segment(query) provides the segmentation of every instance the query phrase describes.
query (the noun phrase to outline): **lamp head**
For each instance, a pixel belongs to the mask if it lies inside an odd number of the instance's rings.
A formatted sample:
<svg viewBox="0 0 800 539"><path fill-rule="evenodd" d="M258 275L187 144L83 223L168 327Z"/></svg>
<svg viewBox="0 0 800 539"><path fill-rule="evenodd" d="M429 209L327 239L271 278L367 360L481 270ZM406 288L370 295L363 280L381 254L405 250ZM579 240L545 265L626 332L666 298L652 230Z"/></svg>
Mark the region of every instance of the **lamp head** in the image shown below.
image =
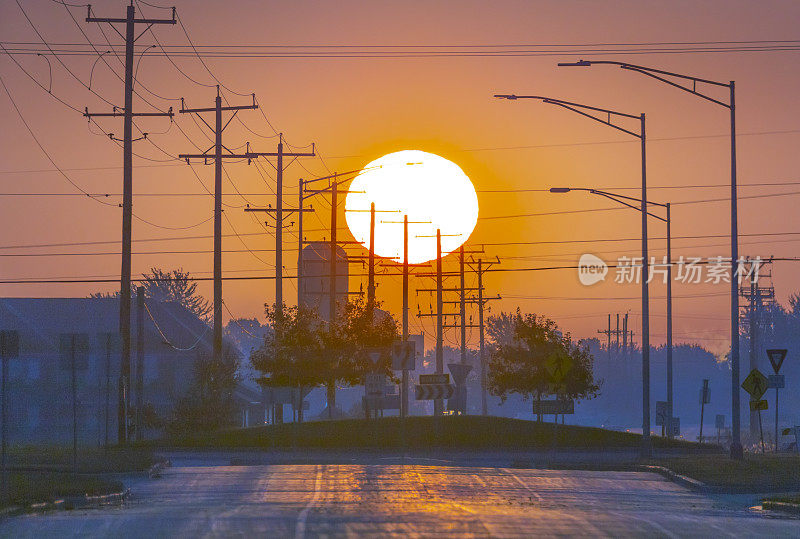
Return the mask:
<svg viewBox="0 0 800 539"><path fill-rule="evenodd" d="M571 191L571 188L567 187L554 187L549 190L552 193L567 193Z"/></svg>
<svg viewBox="0 0 800 539"><path fill-rule="evenodd" d="M587 67L592 65L591 61L580 60L576 62L564 62L558 63L559 68L560 67Z"/></svg>
<svg viewBox="0 0 800 539"><path fill-rule="evenodd" d="M513 94L495 94L494 97L500 99L516 100L517 96Z"/></svg>

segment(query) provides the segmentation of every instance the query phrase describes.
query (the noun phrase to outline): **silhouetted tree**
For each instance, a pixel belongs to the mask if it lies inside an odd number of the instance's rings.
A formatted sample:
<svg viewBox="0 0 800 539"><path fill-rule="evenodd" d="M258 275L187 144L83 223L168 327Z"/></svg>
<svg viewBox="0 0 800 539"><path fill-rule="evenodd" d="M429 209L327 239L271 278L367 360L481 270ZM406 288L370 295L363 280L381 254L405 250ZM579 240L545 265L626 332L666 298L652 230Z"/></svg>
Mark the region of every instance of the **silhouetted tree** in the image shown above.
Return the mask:
<svg viewBox="0 0 800 539"><path fill-rule="evenodd" d="M142 274L143 281L138 285L144 287L146 298L161 302L175 302L179 303L200 319L206 321L213 308L210 302L197 293L197 283L191 280L190 274L180 269L165 272L159 268L153 267L150 274ZM114 292L102 292L89 294L93 298L119 298L119 291ZM136 296L136 286L132 286L132 297Z"/></svg>
<svg viewBox="0 0 800 539"><path fill-rule="evenodd" d="M340 304L335 323L321 326L320 334L327 360L325 366L325 383L327 387L328 413L331 419L335 405L335 388L337 383L352 385L363 383L365 374L375 369L369 357L369 350L376 348L389 348L398 337L398 328L396 322L388 313L377 308L380 304L370 308L365 301L359 298ZM391 365L385 364L376 367L391 376Z"/></svg>
<svg viewBox="0 0 800 539"><path fill-rule="evenodd" d="M593 377L592 368L593 357L582 343L574 344L568 334L562 334L554 321L546 317L528 313L523 314L518 310L515 314L503 313L488 318L487 332L492 342L489 359L487 385L489 392L504 401L510 393L520 394L524 399L532 397L538 398L546 394L557 394L571 398L593 398L598 389ZM568 358L570 366L564 379L556 385L546 367L548 360L559 356Z"/></svg>
<svg viewBox="0 0 800 539"><path fill-rule="evenodd" d="M194 380L188 392L179 400L167 425L167 429L171 434L180 435L214 431L222 428L234 426L236 421L235 414L235 404L233 396L238 380L239 355L229 348L225 348L221 361L214 361L211 357L199 356L195 362Z"/></svg>

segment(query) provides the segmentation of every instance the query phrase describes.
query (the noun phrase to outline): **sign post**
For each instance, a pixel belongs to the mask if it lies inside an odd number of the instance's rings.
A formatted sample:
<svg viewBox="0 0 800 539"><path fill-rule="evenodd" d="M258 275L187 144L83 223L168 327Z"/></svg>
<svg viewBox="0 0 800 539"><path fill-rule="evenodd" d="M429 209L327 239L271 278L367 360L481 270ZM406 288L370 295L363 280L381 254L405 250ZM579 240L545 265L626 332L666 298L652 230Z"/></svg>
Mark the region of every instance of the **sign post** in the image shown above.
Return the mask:
<svg viewBox="0 0 800 539"><path fill-rule="evenodd" d="M779 409L778 408L778 392L779 388L784 387L785 382L783 376L779 375L779 371L785 358L787 353L787 349L768 349L766 351L769 360L773 368L775 375L769 377L769 385L775 389L775 452L777 453L779 449L778 438Z"/></svg>
<svg viewBox="0 0 800 539"><path fill-rule="evenodd" d="M2 432L2 467L3 501L7 500L9 493L6 454L7 456L7 389L8 367L8 360L19 357L19 333L15 330L2 330L0 333L0 356L2 375L2 402L1 406Z"/></svg>
<svg viewBox="0 0 800 539"><path fill-rule="evenodd" d="M665 430L668 423L669 414L668 411L668 405L667 401L657 401L656 404L655 426L661 426L661 434L663 438L665 435Z"/></svg>
<svg viewBox="0 0 800 539"><path fill-rule="evenodd" d="M761 400L768 387L768 379L757 369L752 369L740 386L751 395L750 407L750 411L758 411L760 436L761 439L762 453L765 453L764 445L762 420L760 411L768 409L768 405L766 400Z"/></svg>
<svg viewBox="0 0 800 539"><path fill-rule="evenodd" d="M711 403L710 402L709 383L709 379L703 379L703 382L700 394L700 402L701 408L700 421L700 425L699 442L702 443L703 439L704 408L705 404Z"/></svg>
<svg viewBox="0 0 800 539"><path fill-rule="evenodd" d="M717 444L720 445L721 432L725 427L725 416L721 414L716 414L715 424L717 431Z"/></svg>

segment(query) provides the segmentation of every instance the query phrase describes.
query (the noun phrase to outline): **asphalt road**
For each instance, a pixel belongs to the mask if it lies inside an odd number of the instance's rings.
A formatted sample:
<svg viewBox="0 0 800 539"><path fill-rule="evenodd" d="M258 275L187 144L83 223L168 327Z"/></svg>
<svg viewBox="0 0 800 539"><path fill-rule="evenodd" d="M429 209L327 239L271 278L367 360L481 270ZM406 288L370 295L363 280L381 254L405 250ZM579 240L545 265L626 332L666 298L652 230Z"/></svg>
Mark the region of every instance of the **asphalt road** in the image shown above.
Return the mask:
<svg viewBox="0 0 800 539"><path fill-rule="evenodd" d="M575 536L711 537L716 536L800 536L800 520L750 509L744 497L710 497L693 493L654 474L635 472L566 471L420 464L326 464L226 466L185 464L166 469L161 479L133 481L131 499L123 507L19 516L0 521L0 537L67 537L71 536L168 537L228 536L265 537L372 536L443 536L464 537Z"/></svg>

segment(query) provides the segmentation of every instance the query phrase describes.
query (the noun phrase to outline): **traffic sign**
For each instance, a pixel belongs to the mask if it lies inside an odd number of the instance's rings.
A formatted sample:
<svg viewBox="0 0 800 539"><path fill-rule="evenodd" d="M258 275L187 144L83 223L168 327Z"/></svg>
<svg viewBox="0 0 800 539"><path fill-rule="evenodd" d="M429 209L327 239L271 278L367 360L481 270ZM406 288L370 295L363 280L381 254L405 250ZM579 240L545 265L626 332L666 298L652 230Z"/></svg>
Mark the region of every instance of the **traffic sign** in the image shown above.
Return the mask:
<svg viewBox="0 0 800 539"><path fill-rule="evenodd" d="M419 374L419 383L424 385L427 384L449 384L450 382L449 374L445 373L441 374Z"/></svg>
<svg viewBox="0 0 800 539"><path fill-rule="evenodd" d="M465 384L467 376L473 367L471 365L456 363L451 364L447 364L456 386L462 386Z"/></svg>
<svg viewBox="0 0 800 539"><path fill-rule="evenodd" d="M374 373L367 373L365 377L365 393L370 396L380 396L384 395L386 383L386 377L384 374Z"/></svg>
<svg viewBox="0 0 800 539"><path fill-rule="evenodd" d="M392 370L415 370L416 344L412 339L408 341L396 341L392 346Z"/></svg>
<svg viewBox="0 0 800 539"><path fill-rule="evenodd" d="M750 400L750 410L753 411L768 410L768 400Z"/></svg>
<svg viewBox="0 0 800 539"><path fill-rule="evenodd" d="M780 389L785 387L785 375L773 374L768 376L768 388Z"/></svg>
<svg viewBox="0 0 800 539"><path fill-rule="evenodd" d="M556 383L562 382L565 378L572 366L572 362L568 356L564 354L554 353L545 361L545 367L550 375L552 381Z"/></svg>
<svg viewBox="0 0 800 539"><path fill-rule="evenodd" d="M665 426L669 415L668 410L668 403L665 401L657 401L656 405L655 426Z"/></svg>
<svg viewBox="0 0 800 539"><path fill-rule="evenodd" d="M416 400L426 400L449 399L454 394L454 386L447 384L429 384L416 385L415 390Z"/></svg>
<svg viewBox="0 0 800 539"><path fill-rule="evenodd" d="M680 436L680 418L678 417L673 417L671 420L671 425L672 429L671 436L676 437Z"/></svg>
<svg viewBox="0 0 800 539"><path fill-rule="evenodd" d="M775 373L777 375L787 354L787 349L768 349L766 351L767 355Z"/></svg>
<svg viewBox="0 0 800 539"><path fill-rule="evenodd" d="M721 414L717 414L716 417L715 425L717 429L724 429L725 427L725 415Z"/></svg>
<svg viewBox="0 0 800 539"><path fill-rule="evenodd" d="M367 354L370 360L375 367L379 365L384 358L387 352L386 348L371 348L367 350Z"/></svg>
<svg viewBox="0 0 800 539"><path fill-rule="evenodd" d="M742 388L750 394L753 400L759 400L763 395L768 387L768 379L757 369L752 369L741 385Z"/></svg>
<svg viewBox="0 0 800 539"><path fill-rule="evenodd" d="M549 400L533 401L533 414L539 415L574 414L574 400L570 399L559 399L555 400Z"/></svg>
<svg viewBox="0 0 800 539"><path fill-rule="evenodd" d="M19 355L19 333L15 330L2 330L0 333L0 357L7 359L16 359Z"/></svg>

